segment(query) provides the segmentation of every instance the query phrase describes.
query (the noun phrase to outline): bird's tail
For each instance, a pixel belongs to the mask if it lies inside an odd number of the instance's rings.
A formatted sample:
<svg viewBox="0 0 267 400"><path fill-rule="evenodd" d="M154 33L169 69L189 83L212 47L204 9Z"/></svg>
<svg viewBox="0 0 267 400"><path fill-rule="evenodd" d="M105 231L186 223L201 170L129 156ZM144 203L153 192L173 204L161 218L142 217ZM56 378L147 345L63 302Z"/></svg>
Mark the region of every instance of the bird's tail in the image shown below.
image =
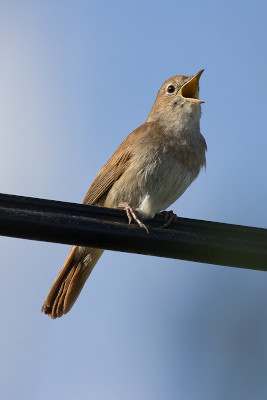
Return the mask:
<svg viewBox="0 0 267 400"><path fill-rule="evenodd" d="M77 246L73 246L62 268L59 273L46 298L42 307L42 311L53 319L58 318L67 313L72 307L80 293L93 268L103 253L103 250Z"/></svg>

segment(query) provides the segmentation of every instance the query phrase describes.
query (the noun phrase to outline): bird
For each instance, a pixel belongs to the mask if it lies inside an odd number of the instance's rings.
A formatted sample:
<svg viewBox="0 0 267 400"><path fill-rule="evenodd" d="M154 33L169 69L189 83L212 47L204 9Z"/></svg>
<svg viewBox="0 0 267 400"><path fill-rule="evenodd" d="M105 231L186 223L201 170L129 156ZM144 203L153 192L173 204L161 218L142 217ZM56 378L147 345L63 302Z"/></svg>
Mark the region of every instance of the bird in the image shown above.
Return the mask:
<svg viewBox="0 0 267 400"><path fill-rule="evenodd" d="M164 229L177 217L173 212L165 210L179 198L197 177L202 167L206 167L206 155L207 147L206 142L200 131L201 103L205 102L199 99L199 80L204 70L203 69L194 75L176 75L165 81L159 90L151 110L145 122L126 137L96 176L83 200L83 204L114 208L121 208L125 209L130 224L133 220L150 234L144 220L154 217L158 213L165 215ZM102 254L104 250L74 245L53 284L42 306L42 312L55 319L69 312L79 295L86 281Z"/></svg>

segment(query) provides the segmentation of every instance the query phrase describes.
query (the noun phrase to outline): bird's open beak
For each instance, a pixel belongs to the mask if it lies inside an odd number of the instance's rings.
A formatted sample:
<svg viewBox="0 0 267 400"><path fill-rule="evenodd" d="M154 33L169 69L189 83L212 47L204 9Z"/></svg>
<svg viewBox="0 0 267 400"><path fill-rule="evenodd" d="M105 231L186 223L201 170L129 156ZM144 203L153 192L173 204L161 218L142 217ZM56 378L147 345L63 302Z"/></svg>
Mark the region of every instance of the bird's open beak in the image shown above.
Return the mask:
<svg viewBox="0 0 267 400"><path fill-rule="evenodd" d="M200 104L205 102L201 100L199 100L199 96L198 89L199 85L198 85L200 77L202 74L204 70L205 69L202 69L192 78L184 85L182 87L179 92L180 95L185 98L192 102Z"/></svg>

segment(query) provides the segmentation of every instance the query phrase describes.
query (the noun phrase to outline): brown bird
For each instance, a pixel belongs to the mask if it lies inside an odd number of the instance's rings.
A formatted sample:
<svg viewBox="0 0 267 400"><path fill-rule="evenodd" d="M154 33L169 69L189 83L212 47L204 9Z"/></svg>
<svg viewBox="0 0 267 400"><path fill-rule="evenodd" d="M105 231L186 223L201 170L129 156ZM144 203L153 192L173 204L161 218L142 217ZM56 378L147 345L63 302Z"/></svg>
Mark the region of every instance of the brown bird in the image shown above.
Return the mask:
<svg viewBox="0 0 267 400"><path fill-rule="evenodd" d="M194 76L178 75L166 80L158 92L157 97L145 123L133 131L121 144L96 176L83 201L86 204L115 208L122 207L126 210L130 223L133 218L140 226L148 231L146 226L142 221L155 215L168 207L179 198L198 175L201 168L206 165L205 153L207 148L205 140L200 132L201 102L198 97L199 81L203 69ZM71 309L93 268L102 254L104 250L78 246L73 246L48 295L41 310L53 319L60 317ZM167 212L165 227L174 219L173 213Z"/></svg>

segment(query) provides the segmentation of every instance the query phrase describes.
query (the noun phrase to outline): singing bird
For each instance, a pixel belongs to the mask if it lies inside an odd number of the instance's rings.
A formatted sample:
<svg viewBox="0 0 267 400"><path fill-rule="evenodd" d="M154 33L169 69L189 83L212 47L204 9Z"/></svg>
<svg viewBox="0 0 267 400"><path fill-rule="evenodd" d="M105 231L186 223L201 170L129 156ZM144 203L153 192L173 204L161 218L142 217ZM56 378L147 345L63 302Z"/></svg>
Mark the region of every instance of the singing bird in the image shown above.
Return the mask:
<svg viewBox="0 0 267 400"><path fill-rule="evenodd" d="M200 131L201 104L203 101L199 100L199 81L203 69L194 76L178 75L165 81L158 93L155 101L146 121L131 133L125 139L97 175L83 200L84 204L116 208L121 207L125 209L130 223L133 218L141 228L148 230L144 223L145 219L154 217L156 213L165 212L166 221L164 226L168 226L175 217L172 212L163 211L179 198L198 175L202 167L206 165L205 153L207 149L206 142ZM42 311L54 319L60 317L71 309L82 289L93 268L102 254L104 250L87 247L73 246L48 295L43 304Z"/></svg>

